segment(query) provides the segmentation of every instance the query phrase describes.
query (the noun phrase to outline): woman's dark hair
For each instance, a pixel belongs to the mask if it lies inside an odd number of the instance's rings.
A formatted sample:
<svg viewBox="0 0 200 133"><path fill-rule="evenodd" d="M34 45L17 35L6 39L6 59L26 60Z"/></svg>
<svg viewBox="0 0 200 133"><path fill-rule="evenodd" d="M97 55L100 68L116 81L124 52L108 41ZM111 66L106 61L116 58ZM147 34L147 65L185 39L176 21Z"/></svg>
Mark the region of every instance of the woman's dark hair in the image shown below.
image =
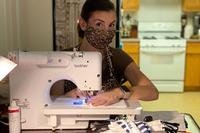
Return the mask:
<svg viewBox="0 0 200 133"><path fill-rule="evenodd" d="M114 4L109 0L86 0L86 1L83 6L82 9L81 13L81 17L87 22L89 18L90 18L92 13L96 11L109 11L113 10L114 11L115 9ZM83 38L84 36L84 32L85 31L81 30L79 23L78 26L78 34L80 38Z"/></svg>

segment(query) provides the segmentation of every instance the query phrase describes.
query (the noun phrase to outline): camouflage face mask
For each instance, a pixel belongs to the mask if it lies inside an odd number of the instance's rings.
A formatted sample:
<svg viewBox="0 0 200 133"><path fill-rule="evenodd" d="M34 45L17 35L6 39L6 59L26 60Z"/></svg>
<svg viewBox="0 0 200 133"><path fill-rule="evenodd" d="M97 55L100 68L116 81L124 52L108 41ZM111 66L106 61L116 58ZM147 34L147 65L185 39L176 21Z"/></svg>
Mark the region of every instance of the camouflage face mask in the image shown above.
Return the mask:
<svg viewBox="0 0 200 133"><path fill-rule="evenodd" d="M111 42L112 42L113 38L115 35L115 30L104 30L96 28L89 26L87 26L87 28L85 32L85 34L86 38L89 43L90 44L94 47L98 49L103 50L107 47L108 47Z"/></svg>

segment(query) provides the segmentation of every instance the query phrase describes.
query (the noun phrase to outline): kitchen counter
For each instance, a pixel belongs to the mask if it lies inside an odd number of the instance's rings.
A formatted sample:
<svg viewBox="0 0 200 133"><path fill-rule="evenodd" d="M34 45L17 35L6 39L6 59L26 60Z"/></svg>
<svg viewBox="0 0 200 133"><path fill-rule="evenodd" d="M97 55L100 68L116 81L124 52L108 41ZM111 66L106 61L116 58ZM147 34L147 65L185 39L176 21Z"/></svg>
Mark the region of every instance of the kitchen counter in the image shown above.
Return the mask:
<svg viewBox="0 0 200 133"><path fill-rule="evenodd" d="M141 40L138 38L121 38L121 41L124 42L139 42ZM200 39L187 39L187 42L200 42Z"/></svg>
<svg viewBox="0 0 200 133"><path fill-rule="evenodd" d="M125 42L126 41L135 41L133 42L137 41L141 41L140 40L139 38L121 38L121 40ZM187 41L192 42L200 42L200 39L186 39Z"/></svg>
<svg viewBox="0 0 200 133"><path fill-rule="evenodd" d="M187 42L200 42L200 39L187 39Z"/></svg>
<svg viewBox="0 0 200 133"><path fill-rule="evenodd" d="M139 42L141 40L138 38L121 38L121 41L124 42Z"/></svg>

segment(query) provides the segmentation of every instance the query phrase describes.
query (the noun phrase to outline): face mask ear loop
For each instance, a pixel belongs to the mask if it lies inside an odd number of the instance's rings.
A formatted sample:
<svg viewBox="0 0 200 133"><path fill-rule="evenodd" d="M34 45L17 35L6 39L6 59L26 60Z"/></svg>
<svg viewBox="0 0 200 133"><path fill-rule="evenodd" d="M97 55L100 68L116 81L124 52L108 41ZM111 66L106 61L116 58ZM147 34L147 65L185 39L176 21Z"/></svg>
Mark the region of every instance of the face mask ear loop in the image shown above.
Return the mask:
<svg viewBox="0 0 200 133"><path fill-rule="evenodd" d="M107 80L105 84L105 88L103 88L104 91L108 91L114 88L119 87L120 87L120 85L116 79L114 75L114 70L111 58L112 54L111 50L109 46L106 46L104 50L102 51L105 55L105 60L108 66L110 76L108 80Z"/></svg>
<svg viewBox="0 0 200 133"><path fill-rule="evenodd" d="M112 54L108 47L106 47L105 51L107 60L108 62L110 74L111 77L114 77L113 72L114 68L113 70L113 67L111 59Z"/></svg>

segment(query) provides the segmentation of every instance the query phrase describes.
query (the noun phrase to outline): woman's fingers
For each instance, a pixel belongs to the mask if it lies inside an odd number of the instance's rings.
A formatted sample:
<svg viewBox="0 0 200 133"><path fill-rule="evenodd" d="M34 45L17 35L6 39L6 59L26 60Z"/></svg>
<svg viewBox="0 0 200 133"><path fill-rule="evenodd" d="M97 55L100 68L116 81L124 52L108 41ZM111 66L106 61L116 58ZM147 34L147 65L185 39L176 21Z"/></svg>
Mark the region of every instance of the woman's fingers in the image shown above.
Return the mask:
<svg viewBox="0 0 200 133"><path fill-rule="evenodd" d="M95 99L90 102L93 106L98 106L103 105L107 102L106 101L105 99Z"/></svg>

